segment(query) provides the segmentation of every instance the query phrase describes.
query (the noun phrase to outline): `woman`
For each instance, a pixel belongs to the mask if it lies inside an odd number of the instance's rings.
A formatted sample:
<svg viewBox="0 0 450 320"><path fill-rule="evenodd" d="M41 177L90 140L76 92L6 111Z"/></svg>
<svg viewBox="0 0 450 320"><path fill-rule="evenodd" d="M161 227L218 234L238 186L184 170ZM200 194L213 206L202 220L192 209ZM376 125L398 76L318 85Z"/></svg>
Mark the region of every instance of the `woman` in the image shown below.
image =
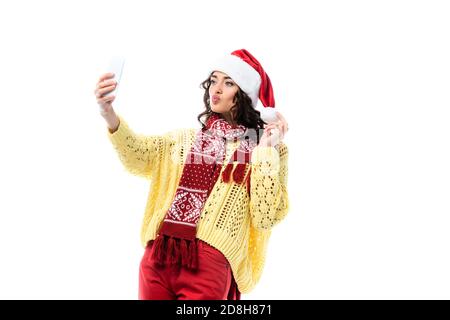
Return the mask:
<svg viewBox="0 0 450 320"><path fill-rule="evenodd" d="M162 135L145 136L134 133L120 115L116 115L112 107L113 95L104 97L116 87L112 74L104 74L98 82L95 93L108 127L107 134L125 168L132 173L152 180L141 231L141 240L145 251L140 264L139 283L139 299L164 299L239 300L241 294L253 289L262 273L267 245L273 226L283 219L288 212L289 204L287 190L287 146L281 141L288 129L284 117L277 112L278 121L268 124L261 119L259 111L255 110L258 99L263 103L265 111L274 110L275 103L270 80L260 64L247 50L241 49L216 60L210 68L208 78L203 82L205 111L196 117L202 125L202 129L177 129Z"/></svg>

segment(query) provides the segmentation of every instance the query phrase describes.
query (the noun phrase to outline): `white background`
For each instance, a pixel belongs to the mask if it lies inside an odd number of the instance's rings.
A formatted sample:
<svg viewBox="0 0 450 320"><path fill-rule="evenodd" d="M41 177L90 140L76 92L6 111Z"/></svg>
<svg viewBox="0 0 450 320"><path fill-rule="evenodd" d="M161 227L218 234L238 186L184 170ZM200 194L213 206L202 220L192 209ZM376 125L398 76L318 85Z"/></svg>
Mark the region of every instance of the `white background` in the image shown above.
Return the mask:
<svg viewBox="0 0 450 320"><path fill-rule="evenodd" d="M291 209L285 220L274 228L261 281L252 292L241 297L247 299L450 299L450 283L450 215L449 89L450 83L450 5L445 1L159 1L40 1L4 1L0 6L1 59L0 64L1 119L0 212L0 299L137 299L138 267L143 252L139 237L149 181L126 173L109 141L94 96L95 85L110 56L123 53L127 58L115 108L137 133L162 134L175 128L199 126L196 117L203 109L201 82L205 79L208 60L244 47L262 63L273 83L277 107L291 125L285 141L289 148L289 189Z"/></svg>

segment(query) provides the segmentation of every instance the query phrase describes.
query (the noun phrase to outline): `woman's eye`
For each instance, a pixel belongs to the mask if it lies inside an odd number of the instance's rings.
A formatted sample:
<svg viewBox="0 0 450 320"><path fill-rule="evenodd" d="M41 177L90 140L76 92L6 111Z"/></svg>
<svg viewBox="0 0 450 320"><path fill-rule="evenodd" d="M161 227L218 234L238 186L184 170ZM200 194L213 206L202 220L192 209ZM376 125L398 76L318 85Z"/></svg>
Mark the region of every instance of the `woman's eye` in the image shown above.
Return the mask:
<svg viewBox="0 0 450 320"><path fill-rule="evenodd" d="M231 86L235 85L231 82L227 82L225 83ZM213 84L211 83L215 83L215 80L210 79L210 83Z"/></svg>

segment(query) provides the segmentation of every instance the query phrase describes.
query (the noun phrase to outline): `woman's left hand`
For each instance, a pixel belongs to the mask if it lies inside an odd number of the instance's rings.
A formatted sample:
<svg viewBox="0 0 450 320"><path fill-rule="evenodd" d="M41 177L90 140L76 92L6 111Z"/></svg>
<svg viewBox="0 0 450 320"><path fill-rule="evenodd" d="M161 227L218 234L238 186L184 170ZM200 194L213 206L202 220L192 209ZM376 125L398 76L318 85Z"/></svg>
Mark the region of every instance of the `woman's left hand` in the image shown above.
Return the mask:
<svg viewBox="0 0 450 320"><path fill-rule="evenodd" d="M278 120L274 122L268 123L264 129L264 132L262 136L258 145L261 146L275 146L283 139L285 135L288 130L288 125L285 119L280 112L277 111L276 114Z"/></svg>

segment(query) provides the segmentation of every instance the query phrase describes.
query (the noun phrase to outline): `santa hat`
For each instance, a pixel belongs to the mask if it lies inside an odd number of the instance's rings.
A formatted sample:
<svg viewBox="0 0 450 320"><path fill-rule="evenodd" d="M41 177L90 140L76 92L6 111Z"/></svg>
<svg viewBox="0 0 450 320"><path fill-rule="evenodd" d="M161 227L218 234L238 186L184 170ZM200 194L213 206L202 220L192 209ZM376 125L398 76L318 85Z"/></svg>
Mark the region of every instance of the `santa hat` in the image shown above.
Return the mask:
<svg viewBox="0 0 450 320"><path fill-rule="evenodd" d="M261 118L266 122L271 122L276 120L275 102L272 85L269 77L257 59L245 49L234 50L230 55L226 55L212 62L209 68L209 74L215 71L219 71L225 73L251 98L253 107L256 109L258 99L260 100L264 107L261 111Z"/></svg>

